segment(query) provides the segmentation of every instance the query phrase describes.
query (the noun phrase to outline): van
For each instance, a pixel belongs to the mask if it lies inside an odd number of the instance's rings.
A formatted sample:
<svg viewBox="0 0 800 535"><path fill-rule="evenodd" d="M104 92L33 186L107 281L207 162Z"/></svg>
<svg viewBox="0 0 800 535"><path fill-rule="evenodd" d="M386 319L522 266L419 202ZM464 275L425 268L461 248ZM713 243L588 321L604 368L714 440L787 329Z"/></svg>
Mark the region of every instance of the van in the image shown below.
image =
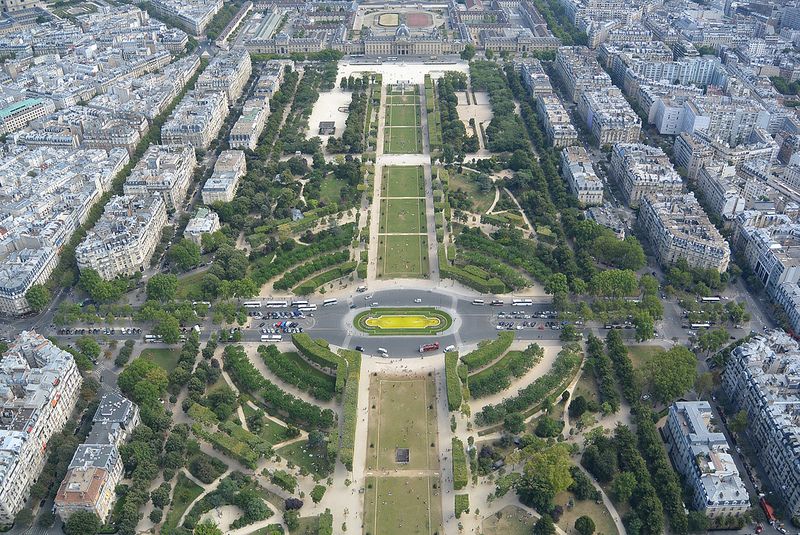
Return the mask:
<svg viewBox="0 0 800 535"><path fill-rule="evenodd" d="M445 352L448 352L455 351L456 348L455 345L447 345L449 346L445 347Z"/></svg>
<svg viewBox="0 0 800 535"><path fill-rule="evenodd" d="M473 305L480 306L484 306L485 303L483 299L474 299L472 302Z"/></svg>
<svg viewBox="0 0 800 535"><path fill-rule="evenodd" d="M377 348L378 353L384 355L388 355L388 351L384 348L380 347Z"/></svg>

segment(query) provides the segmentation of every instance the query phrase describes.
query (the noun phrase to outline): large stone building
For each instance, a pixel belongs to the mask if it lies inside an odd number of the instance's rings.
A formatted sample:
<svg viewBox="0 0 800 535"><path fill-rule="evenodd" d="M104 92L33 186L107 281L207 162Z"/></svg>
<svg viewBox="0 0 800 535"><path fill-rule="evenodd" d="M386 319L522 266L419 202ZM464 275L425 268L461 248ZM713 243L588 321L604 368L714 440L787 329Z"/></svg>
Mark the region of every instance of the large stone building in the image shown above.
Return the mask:
<svg viewBox="0 0 800 535"><path fill-rule="evenodd" d="M590 157L586 150L581 146L573 146L562 149L561 154L561 171L571 190L577 197L582 206L597 206L603 204L603 184L594 171Z"/></svg>
<svg viewBox="0 0 800 535"><path fill-rule="evenodd" d="M30 496L30 490L44 467L48 451L47 446L51 437L62 430L74 408L80 392L81 376L71 354L59 348L42 336L32 331L23 331L0 359L0 524L9 526Z"/></svg>
<svg viewBox="0 0 800 535"><path fill-rule="evenodd" d="M161 195L148 195L146 196L123 196L113 197L108 203L101 218L76 249L76 258L79 269L94 269L102 278L109 280L121 275L129 276L144 269L160 240L161 231L167 220L166 206Z"/></svg>
<svg viewBox="0 0 800 535"><path fill-rule="evenodd" d="M186 94L177 107L172 112L161 130L162 143L166 145L178 145L191 144L197 149L206 150L219 132L228 114L228 101L225 92L201 92L194 90Z"/></svg>
<svg viewBox="0 0 800 535"><path fill-rule="evenodd" d="M188 32L196 36L200 36L216 14L223 7L223 0L152 0L151 5L157 12L170 18L175 21L184 29Z"/></svg>
<svg viewBox="0 0 800 535"><path fill-rule="evenodd" d="M645 196L641 202L639 214L639 223L652 245L658 262L665 267L672 265L681 258L685 259L690 267L715 270L721 273L726 272L730 259L730 249L728 244L711 222L691 192L683 195L669 196L658 194Z"/></svg>
<svg viewBox="0 0 800 535"><path fill-rule="evenodd" d="M160 195L165 203L167 210L176 210L184 201L197 163L194 149L189 145L151 145L142 157L126 180L123 188L125 195Z"/></svg>
<svg viewBox="0 0 800 535"><path fill-rule="evenodd" d="M663 193L669 195L680 194L683 188L683 181L673 168L666 154L659 148L637 143L621 143L613 146L611 161L611 166L609 174L617 183L627 204L632 207L638 206L642 198L647 194Z"/></svg>
<svg viewBox="0 0 800 535"><path fill-rule="evenodd" d="M225 92L228 102L233 103L239 98L252 72L252 66L249 52L242 48L234 48L229 51L219 53L211 60L205 70L199 76L195 86L198 90L212 92L221 91Z"/></svg>
<svg viewBox="0 0 800 535"><path fill-rule="evenodd" d="M789 517L800 515L800 414L800 349L798 342L782 331L776 330L755 337L732 351L722 377L722 387L733 407L733 412L746 411L748 425L746 430L761 466L769 479L772 489L780 498Z"/></svg>
<svg viewBox="0 0 800 535"><path fill-rule="evenodd" d="M587 90L582 92L578 101L578 112L596 143L601 146L617 143L633 143L639 140L641 128L641 120L632 109L620 91L615 86L607 89L593 90Z"/></svg>
<svg viewBox="0 0 800 535"><path fill-rule="evenodd" d="M664 430L670 456L676 469L682 474L692 491L691 507L712 517L727 515L739 516L749 510L750 506L749 496L730 452L730 448L724 434L720 430L719 421L712 412L710 404L706 401L685 402L680 400L671 406Z"/></svg>
<svg viewBox="0 0 800 535"><path fill-rule="evenodd" d="M233 126L229 135L229 146L233 149L246 149L255 150L259 137L263 130L270 113L270 108L268 103L262 98L252 98L244 102L241 115Z"/></svg>
<svg viewBox="0 0 800 535"><path fill-rule="evenodd" d="M214 202L231 202L233 199L240 180L246 173L246 159L243 151L239 150L228 150L222 152L216 162L212 176L205 183L202 190L202 199L205 204L210 204Z"/></svg>

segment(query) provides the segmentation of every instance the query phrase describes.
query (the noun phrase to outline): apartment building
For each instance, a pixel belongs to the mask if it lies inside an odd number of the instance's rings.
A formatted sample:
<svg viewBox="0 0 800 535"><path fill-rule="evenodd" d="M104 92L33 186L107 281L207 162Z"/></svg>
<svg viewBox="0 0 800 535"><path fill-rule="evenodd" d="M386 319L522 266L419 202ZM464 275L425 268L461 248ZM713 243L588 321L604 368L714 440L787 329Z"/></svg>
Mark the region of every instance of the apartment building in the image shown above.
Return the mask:
<svg viewBox="0 0 800 535"><path fill-rule="evenodd" d="M598 206L603 204L603 182L597 177L588 153L582 146L572 146L562 149L561 154L561 171L573 194L577 196L579 202L584 206Z"/></svg>
<svg viewBox="0 0 800 535"><path fill-rule="evenodd" d="M749 510L750 506L749 495L730 452L730 446L721 430L718 418L713 414L710 404L706 401L682 402L674 402L670 407L666 425L663 429L667 442L668 452L676 469L682 474L692 491L691 507L711 517L727 515L737 516Z"/></svg>
<svg viewBox="0 0 800 535"><path fill-rule="evenodd" d="M727 220L731 219L739 212L745 209L746 201L739 188L734 182L736 175L736 168L732 166L708 163L702 166L697 175L697 185L702 193L708 207L717 216Z"/></svg>
<svg viewBox="0 0 800 535"><path fill-rule="evenodd" d="M223 91L226 95L228 102L233 103L239 98L252 72L252 66L249 52L245 49L236 47L228 51L224 51L216 55L197 79L196 90L212 92Z"/></svg>
<svg viewBox="0 0 800 535"><path fill-rule="evenodd" d="M244 102L241 115L232 128L229 137L229 146L233 149L246 149L255 150L259 137L263 130L270 113L270 108L268 103L263 98L251 98Z"/></svg>
<svg viewBox="0 0 800 535"><path fill-rule="evenodd" d="M239 181L246 174L246 159L243 151L239 150L227 150L222 152L216 162L212 176L205 183L202 190L202 195L203 203L209 205L215 202L231 202L234 198Z"/></svg>
<svg viewBox="0 0 800 535"><path fill-rule="evenodd" d="M525 59L520 64L522 79L532 96L536 97L540 95L553 94L553 89L550 80L543 68L541 62L537 59Z"/></svg>
<svg viewBox="0 0 800 535"><path fill-rule="evenodd" d="M278 59L274 60L270 60L260 66L259 72L259 76L255 83L253 90L253 97L268 100L272 98L279 89L284 79L286 68L294 69L294 61L283 59Z"/></svg>
<svg viewBox="0 0 800 535"><path fill-rule="evenodd" d="M627 204L632 207L638 206L643 197L648 194L662 193L668 195L679 195L683 189L683 181L672 166L666 154L659 148L637 143L621 143L614 145L612 150L611 165L609 174L617 183Z"/></svg>
<svg viewBox="0 0 800 535"><path fill-rule="evenodd" d="M161 130L161 140L164 145L181 145L190 144L197 149L206 150L219 132L229 111L227 98L225 92L200 92L194 89L185 96L171 114Z"/></svg>
<svg viewBox="0 0 800 535"><path fill-rule="evenodd" d="M690 267L705 269L714 269L721 273L726 272L730 259L730 248L717 229L712 224L692 193L680 195L668 196L662 194L646 195L641 201L638 221L653 246L656 258L662 266L670 266L681 258L685 259Z"/></svg>
<svg viewBox="0 0 800 535"><path fill-rule="evenodd" d="M598 91L612 87L612 82L610 77L601 67L597 61L593 52L585 47L574 46L570 47L560 47L556 52L555 69L566 90L568 97L575 103L579 102L582 93L587 90Z"/></svg>
<svg viewBox="0 0 800 535"><path fill-rule="evenodd" d="M536 101L537 113L543 124L545 133L555 148L565 147L577 143L578 139L577 131L570 120L569 115L558 97L553 93L542 93L537 96Z"/></svg>
<svg viewBox="0 0 800 535"><path fill-rule="evenodd" d="M578 112L585 123L596 143L601 146L617 143L633 143L639 140L641 128L641 121L638 116L631 108L620 91L615 86L607 89L588 91L583 91L578 102Z"/></svg>
<svg viewBox="0 0 800 535"><path fill-rule="evenodd" d="M764 334L756 336L732 351L722 377L722 387L732 404L734 413L743 409L747 414L748 425L746 430L759 461L771 484L771 488L780 498L789 516L800 515L800 410L800 348L797 341L781 330L774 330Z"/></svg>
<svg viewBox="0 0 800 535"><path fill-rule="evenodd" d="M218 214L204 207L200 207L194 217L190 219L184 231L184 237L199 245L201 244L203 234L210 234L220 229L220 223Z"/></svg>
<svg viewBox="0 0 800 535"><path fill-rule="evenodd" d="M152 7L160 14L171 18L185 30L195 36L200 36L216 14L223 6L223 0L152 0Z"/></svg>
<svg viewBox="0 0 800 535"><path fill-rule="evenodd" d="M44 467L48 451L47 446L51 437L62 430L74 408L80 392L82 378L71 354L59 348L40 334L33 331L23 331L11 344L7 352L0 357L0 525L10 525L29 497L31 488Z"/></svg>
<svg viewBox="0 0 800 535"><path fill-rule="evenodd" d="M113 197L108 203L101 218L76 249L76 258L79 269L95 269L103 279L109 280L121 275L128 276L144 269L160 240L161 231L167 220L166 205L161 195L150 195L144 196L128 195Z"/></svg>
<svg viewBox="0 0 800 535"><path fill-rule="evenodd" d="M686 100L683 104L683 120L680 132L690 132L703 131L711 138L723 141L735 147L749 138L757 126L764 121L765 112L762 106L749 99L733 99L729 97L705 97L697 96Z"/></svg>
<svg viewBox="0 0 800 535"><path fill-rule="evenodd" d="M194 149L189 145L151 145L134 168L126 180L123 187L124 195L160 195L164 201L167 210L176 210L184 201L197 163Z"/></svg>
<svg viewBox="0 0 800 535"><path fill-rule="evenodd" d="M0 109L0 134L5 134L15 132L23 128L33 121L49 114L55 111L55 105L50 99L28 98L10 104Z"/></svg>
<svg viewBox="0 0 800 535"><path fill-rule="evenodd" d="M764 287L768 295L774 298L780 285L785 283L796 284L800 281L800 225L792 222L787 216L779 214L763 214L752 211L746 211L737 215L734 221L734 243Z"/></svg>
<svg viewBox="0 0 800 535"><path fill-rule="evenodd" d="M94 416L90 433L85 442L78 446L54 500L55 511L64 523L74 512L83 511L94 513L105 523L116 499L116 487L123 478L123 465L118 447L123 444L140 421L138 406L114 391L103 395Z"/></svg>

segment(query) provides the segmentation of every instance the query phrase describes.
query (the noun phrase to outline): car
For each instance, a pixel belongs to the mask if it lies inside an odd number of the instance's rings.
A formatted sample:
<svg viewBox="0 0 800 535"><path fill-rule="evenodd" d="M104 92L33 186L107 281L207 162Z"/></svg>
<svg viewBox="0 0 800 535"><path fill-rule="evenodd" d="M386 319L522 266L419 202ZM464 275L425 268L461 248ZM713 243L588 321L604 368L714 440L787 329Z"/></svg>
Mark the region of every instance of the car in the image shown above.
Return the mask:
<svg viewBox="0 0 800 535"><path fill-rule="evenodd" d="M374 307L379 305L379 303L377 302L372 302L371 305L372 306Z"/></svg>
<svg viewBox="0 0 800 535"><path fill-rule="evenodd" d="M414 299L414 303L421 303L422 301L423 300L419 298L415 298L417 299Z"/></svg>
<svg viewBox="0 0 800 535"><path fill-rule="evenodd" d="M388 355L388 351L384 348L380 347L377 348L378 353L384 355Z"/></svg>
<svg viewBox="0 0 800 535"><path fill-rule="evenodd" d="M356 347L355 345L355 350L361 352L365 351L364 350L363 346L357 345Z"/></svg>
<svg viewBox="0 0 800 535"><path fill-rule="evenodd" d="M357 307L358 306L354 303L350 304L349 308L352 309L356 309Z"/></svg>
<svg viewBox="0 0 800 535"><path fill-rule="evenodd" d="M456 349L455 345L449 345L444 349L446 353L447 352L453 351Z"/></svg>

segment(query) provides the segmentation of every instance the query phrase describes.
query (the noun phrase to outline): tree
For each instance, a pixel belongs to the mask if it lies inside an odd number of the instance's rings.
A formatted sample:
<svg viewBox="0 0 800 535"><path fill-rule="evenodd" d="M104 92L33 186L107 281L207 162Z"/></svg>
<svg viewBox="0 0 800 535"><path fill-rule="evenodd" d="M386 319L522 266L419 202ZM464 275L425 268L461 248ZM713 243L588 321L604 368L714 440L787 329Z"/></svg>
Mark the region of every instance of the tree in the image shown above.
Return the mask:
<svg viewBox="0 0 800 535"><path fill-rule="evenodd" d="M603 297L608 297L619 298L636 294L638 290L638 280L635 272L628 270L623 270L613 269L599 272L593 276L590 282L590 288L594 294Z"/></svg>
<svg viewBox="0 0 800 535"><path fill-rule="evenodd" d="M588 403L586 399L581 394L572 399L569 405L568 411L570 416L574 418L580 418L588 409Z"/></svg>
<svg viewBox="0 0 800 535"><path fill-rule="evenodd" d="M51 293L44 285L34 284L28 290L25 295L27 301L29 305L34 312L39 312L47 307L51 299Z"/></svg>
<svg viewBox="0 0 800 535"><path fill-rule="evenodd" d="M29 508L22 508L17 514L14 520L15 526L20 527L28 527L32 524L33 518L33 511Z"/></svg>
<svg viewBox="0 0 800 535"><path fill-rule="evenodd" d="M637 484L636 476L632 472L624 471L617 474L614 478L610 489L611 495L618 503L628 503L636 488Z"/></svg>
<svg viewBox="0 0 800 535"><path fill-rule="evenodd" d="M701 511L690 511L688 514L688 531L691 533L706 533L710 526L710 519Z"/></svg>
<svg viewBox="0 0 800 535"><path fill-rule="evenodd" d="M648 367L653 393L656 399L663 404L668 404L685 393L694 386L697 376L697 360L694 354L682 346L675 346L669 350L655 354Z"/></svg>
<svg viewBox="0 0 800 535"><path fill-rule="evenodd" d="M149 515L149 519L153 524L157 524L161 522L163 515L163 510L159 508L156 508L152 509Z"/></svg>
<svg viewBox="0 0 800 535"><path fill-rule="evenodd" d="M510 433L514 434L518 434L525 430L524 418L523 415L517 412L508 414L505 418L503 425L506 430Z"/></svg>
<svg viewBox="0 0 800 535"><path fill-rule="evenodd" d="M148 281L146 287L147 299L164 302L173 299L177 290L178 284L178 280L176 276L171 274L163 274L159 273L152 276Z"/></svg>
<svg viewBox="0 0 800 535"><path fill-rule="evenodd" d="M697 377L694 388L698 395L702 397L706 396L713 390L715 382L713 372L704 372Z"/></svg>
<svg viewBox="0 0 800 535"><path fill-rule="evenodd" d="M467 44L463 50L460 55L463 60L469 61L473 59L476 53L475 45L471 44Z"/></svg>
<svg viewBox="0 0 800 535"><path fill-rule="evenodd" d="M595 524L591 518L585 515L576 519L574 526L577 532L581 535L592 535L595 530Z"/></svg>
<svg viewBox="0 0 800 535"><path fill-rule="evenodd" d="M543 514L534 526L533 531L533 535L555 535L556 533L555 525L554 525L552 517L548 514Z"/></svg>
<svg viewBox="0 0 800 535"><path fill-rule="evenodd" d="M544 414L538 421L535 430L536 435L543 438L554 437L558 436L561 432L564 426L564 421L554 419Z"/></svg>
<svg viewBox="0 0 800 535"><path fill-rule="evenodd" d="M99 517L94 513L86 511L76 511L70 515L63 529L67 535L96 535L101 527L101 523Z"/></svg>
<svg viewBox="0 0 800 535"><path fill-rule="evenodd" d="M729 333L724 329L715 329L713 330L707 330L698 335L697 342L698 347L706 352L706 356L711 353L717 351L722 348L729 338Z"/></svg>
<svg viewBox="0 0 800 535"><path fill-rule="evenodd" d="M544 289L546 293L553 295L553 305L559 310L563 310L566 304L569 293L569 285L566 276L562 273L555 273L549 277L545 284Z"/></svg>
<svg viewBox="0 0 800 535"><path fill-rule="evenodd" d="M90 336L83 336L76 341L77 347L82 354L91 360L96 361L101 352L101 348L97 342Z"/></svg>
<svg viewBox="0 0 800 535"><path fill-rule="evenodd" d="M222 532L212 520L206 520L195 527L194 531L194 535L222 535Z"/></svg>
<svg viewBox="0 0 800 535"><path fill-rule="evenodd" d="M315 485L310 494L311 498L314 503L319 503L323 497L326 491L326 487L322 485Z"/></svg>
<svg viewBox="0 0 800 535"><path fill-rule="evenodd" d="M153 329L153 334L162 336L162 341L167 344L175 344L179 342L180 336L180 324L177 318L171 315L164 314L156 323Z"/></svg>
<svg viewBox="0 0 800 535"><path fill-rule="evenodd" d="M561 332L559 337L560 341L569 342L580 340L581 336L578 332L576 328L573 324L567 324L562 327Z"/></svg>
<svg viewBox="0 0 800 535"><path fill-rule="evenodd" d="M201 255L201 251L199 246L194 241L184 238L173 245L170 249L167 255L169 261L178 267L182 271L187 271L195 267L200 263Z"/></svg>
<svg viewBox="0 0 800 535"><path fill-rule="evenodd" d="M654 333L654 322L652 317L646 313L640 313L635 316L633 321L636 331L636 338L638 342L643 342L653 337Z"/></svg>
<svg viewBox="0 0 800 535"><path fill-rule="evenodd" d="M169 502L170 498L171 486L168 482L164 482L157 488L151 492L151 501L155 507L163 509Z"/></svg>
<svg viewBox="0 0 800 535"><path fill-rule="evenodd" d="M526 447L524 453L526 460L522 476L517 482L517 492L522 503L533 507L542 513L550 512L552 506L552 501L557 494L567 489L574 482L570 470L571 463L568 445L560 443L549 446L541 446L535 443Z"/></svg>
<svg viewBox="0 0 800 535"><path fill-rule="evenodd" d="M741 410L728 419L728 426L731 431L737 434L744 432L747 428L749 424L749 418L748 414L746 410Z"/></svg>

